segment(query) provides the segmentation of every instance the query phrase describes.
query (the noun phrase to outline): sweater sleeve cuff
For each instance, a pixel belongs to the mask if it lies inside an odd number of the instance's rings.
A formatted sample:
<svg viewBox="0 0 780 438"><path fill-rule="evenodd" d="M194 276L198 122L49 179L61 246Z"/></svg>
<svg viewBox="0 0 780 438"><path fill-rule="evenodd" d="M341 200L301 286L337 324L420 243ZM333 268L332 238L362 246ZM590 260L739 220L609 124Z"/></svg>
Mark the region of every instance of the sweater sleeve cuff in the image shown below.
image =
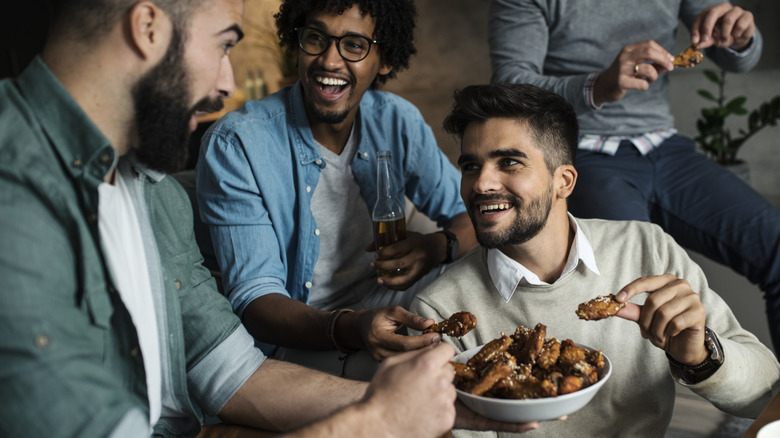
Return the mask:
<svg viewBox="0 0 780 438"><path fill-rule="evenodd" d="M603 105L596 105L594 101L594 89L595 83L599 76L599 73L591 73L586 79L583 91L585 95L586 100L590 109L596 111L600 109Z"/></svg>

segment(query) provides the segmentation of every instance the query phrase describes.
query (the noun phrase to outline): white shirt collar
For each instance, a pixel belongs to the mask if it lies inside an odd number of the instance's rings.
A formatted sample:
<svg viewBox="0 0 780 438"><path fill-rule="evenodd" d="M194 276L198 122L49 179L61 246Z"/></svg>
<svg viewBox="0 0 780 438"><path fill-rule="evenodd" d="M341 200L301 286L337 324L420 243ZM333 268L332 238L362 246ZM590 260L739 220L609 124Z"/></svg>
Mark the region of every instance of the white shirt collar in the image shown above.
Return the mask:
<svg viewBox="0 0 780 438"><path fill-rule="evenodd" d="M487 264L489 273L494 285L505 302L509 301L517 287L522 283L528 285L548 285L548 283L540 280L538 276L516 261L497 249L487 249ZM592 247L584 233L579 231L579 227L575 218L569 212L570 224L574 228L575 236L564 270L558 280L562 279L575 270L580 261L590 270L599 276L600 274L596 264L595 257Z"/></svg>

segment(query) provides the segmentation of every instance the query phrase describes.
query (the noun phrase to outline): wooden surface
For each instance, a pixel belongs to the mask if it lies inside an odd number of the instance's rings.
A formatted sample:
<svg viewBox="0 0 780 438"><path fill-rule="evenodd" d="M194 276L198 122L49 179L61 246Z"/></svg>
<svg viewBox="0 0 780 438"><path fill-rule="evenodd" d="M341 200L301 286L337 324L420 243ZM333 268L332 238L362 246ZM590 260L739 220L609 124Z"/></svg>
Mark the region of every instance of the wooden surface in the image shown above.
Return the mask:
<svg viewBox="0 0 780 438"><path fill-rule="evenodd" d="M263 431L247 427L219 424L204 426L197 438L265 438L280 437L282 433ZM452 433L449 432L439 438L452 438Z"/></svg>
<svg viewBox="0 0 780 438"><path fill-rule="evenodd" d="M760 428L769 423L776 420L780 420L780 393L774 397L774 398L767 406L748 429L742 438L755 438Z"/></svg>

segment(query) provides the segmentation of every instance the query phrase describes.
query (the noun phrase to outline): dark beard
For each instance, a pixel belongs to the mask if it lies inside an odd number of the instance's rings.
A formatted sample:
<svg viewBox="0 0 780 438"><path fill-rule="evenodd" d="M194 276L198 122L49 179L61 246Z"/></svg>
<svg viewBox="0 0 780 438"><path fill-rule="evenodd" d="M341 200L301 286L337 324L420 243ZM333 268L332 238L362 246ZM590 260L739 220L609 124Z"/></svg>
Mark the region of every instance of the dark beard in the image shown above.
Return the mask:
<svg viewBox="0 0 780 438"><path fill-rule="evenodd" d="M307 104L310 113L317 121L321 123L332 124L337 124L343 122L349 113L349 109L341 112L333 111L320 111L310 100Z"/></svg>
<svg viewBox="0 0 780 438"><path fill-rule="evenodd" d="M552 199L552 186L546 193L539 197L531 200L525 211L521 211L522 205L519 198L512 196L485 196L476 195L470 200L469 215L475 230L477 239L481 246L488 248L498 248L525 243L538 234L545 226L551 209ZM474 201L499 200L510 202L518 212L515 220L508 229L502 232L489 232L479 229L475 217L480 214L474 205Z"/></svg>
<svg viewBox="0 0 780 438"><path fill-rule="evenodd" d="M328 111L320 110L314 103L312 99L307 99L304 95L304 101L310 115L314 117L319 123L336 124L343 122L350 112L351 108L348 108L343 111ZM308 74L308 78L314 78L316 75L312 70ZM349 81L354 85L354 79ZM353 87L350 91L350 96L354 89ZM350 97L348 94L347 99Z"/></svg>
<svg viewBox="0 0 780 438"><path fill-rule="evenodd" d="M138 159L150 168L161 172L170 173L181 169L186 163L190 133L189 121L196 108L187 108L190 98L188 76L183 59L184 45L181 33L174 28L172 39L164 59L141 79L132 90L132 96L135 104L136 118L139 142L136 151Z"/></svg>

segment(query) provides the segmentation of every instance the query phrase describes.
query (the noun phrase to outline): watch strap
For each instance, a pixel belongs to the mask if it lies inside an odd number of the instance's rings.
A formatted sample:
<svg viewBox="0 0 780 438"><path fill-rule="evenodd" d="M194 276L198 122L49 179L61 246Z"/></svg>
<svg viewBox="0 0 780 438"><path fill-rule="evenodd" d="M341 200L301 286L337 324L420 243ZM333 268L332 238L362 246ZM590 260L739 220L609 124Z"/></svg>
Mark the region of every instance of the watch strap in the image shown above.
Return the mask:
<svg viewBox="0 0 780 438"><path fill-rule="evenodd" d="M685 383L694 384L704 381L715 373L720 367L724 360L723 350L717 335L710 329L705 326L705 346L708 351L708 357L701 363L693 366L684 364L676 360L667 353L667 357L672 368L676 373Z"/></svg>
<svg viewBox="0 0 780 438"><path fill-rule="evenodd" d="M459 249L457 236L452 232L448 230L442 230L437 232L444 234L447 239L446 253L446 257L443 263L446 264L453 262L457 258Z"/></svg>

